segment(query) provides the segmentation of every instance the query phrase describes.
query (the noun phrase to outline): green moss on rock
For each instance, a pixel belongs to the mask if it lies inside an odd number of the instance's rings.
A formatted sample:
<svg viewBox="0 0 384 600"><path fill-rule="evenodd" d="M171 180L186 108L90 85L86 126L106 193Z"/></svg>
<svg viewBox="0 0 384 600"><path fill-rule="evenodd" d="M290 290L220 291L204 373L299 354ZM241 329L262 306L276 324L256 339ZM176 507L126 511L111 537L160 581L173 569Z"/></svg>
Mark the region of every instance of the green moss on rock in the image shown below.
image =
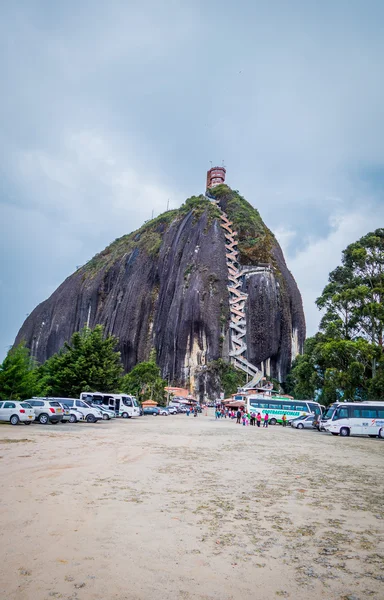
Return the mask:
<svg viewBox="0 0 384 600"><path fill-rule="evenodd" d="M174 221L181 221L188 213L192 212L194 221L195 222L201 218L206 211L207 215L207 226L203 233L206 233L215 218L219 218L220 212L216 206L202 195L189 197L179 209L170 210L162 214L147 222L137 230L131 233L118 238L102 251L93 257L82 269L83 273L83 277L93 276L102 269L111 267L117 260L137 249L146 253L149 257L153 258L157 256L160 250L164 235Z"/></svg>
<svg viewBox="0 0 384 600"><path fill-rule="evenodd" d="M233 228L237 233L239 243L238 248L240 255L240 262L245 265L250 265L262 263L267 263L276 266L272 252L273 248L276 244L276 240L273 234L263 222L257 209L256 209L236 191L224 184L216 187L210 190L210 194L219 201L221 207L226 213L233 224Z"/></svg>

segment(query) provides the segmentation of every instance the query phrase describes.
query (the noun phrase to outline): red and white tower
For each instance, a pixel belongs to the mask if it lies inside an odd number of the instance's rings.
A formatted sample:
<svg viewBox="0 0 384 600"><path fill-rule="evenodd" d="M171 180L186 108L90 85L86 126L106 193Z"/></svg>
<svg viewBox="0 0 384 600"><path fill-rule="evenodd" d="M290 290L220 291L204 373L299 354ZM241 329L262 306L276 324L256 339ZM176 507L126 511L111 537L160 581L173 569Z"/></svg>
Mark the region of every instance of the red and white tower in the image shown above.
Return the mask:
<svg viewBox="0 0 384 600"><path fill-rule="evenodd" d="M222 166L220 167L218 166L214 167L213 167L207 171L207 189L209 189L221 184L225 183L226 169Z"/></svg>

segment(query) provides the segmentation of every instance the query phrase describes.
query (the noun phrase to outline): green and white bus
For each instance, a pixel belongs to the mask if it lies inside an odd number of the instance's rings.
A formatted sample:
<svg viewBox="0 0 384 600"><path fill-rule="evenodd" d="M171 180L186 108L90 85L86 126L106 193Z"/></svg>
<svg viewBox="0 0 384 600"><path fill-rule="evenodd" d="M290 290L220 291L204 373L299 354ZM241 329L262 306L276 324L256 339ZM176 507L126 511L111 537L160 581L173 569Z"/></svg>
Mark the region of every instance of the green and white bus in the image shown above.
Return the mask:
<svg viewBox="0 0 384 600"><path fill-rule="evenodd" d="M311 401L304 401L291 399L277 395L272 397L265 394L251 394L246 396L235 395L235 399L239 400L243 399L246 403L247 412L260 412L263 418L265 414L269 414L269 422L272 426L277 423L281 423L283 414L287 416L287 421L291 421L298 417L313 414L318 417L322 414L321 408L319 403Z"/></svg>

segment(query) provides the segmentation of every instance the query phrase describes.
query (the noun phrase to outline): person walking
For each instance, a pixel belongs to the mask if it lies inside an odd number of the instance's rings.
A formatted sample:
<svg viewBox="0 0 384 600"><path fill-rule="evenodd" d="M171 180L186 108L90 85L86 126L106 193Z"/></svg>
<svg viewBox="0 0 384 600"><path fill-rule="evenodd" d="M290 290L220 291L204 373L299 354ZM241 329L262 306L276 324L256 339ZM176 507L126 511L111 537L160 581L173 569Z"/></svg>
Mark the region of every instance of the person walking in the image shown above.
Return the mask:
<svg viewBox="0 0 384 600"><path fill-rule="evenodd" d="M244 411L242 418L242 422L243 426L247 426L246 425L247 418L245 413Z"/></svg>
<svg viewBox="0 0 384 600"><path fill-rule="evenodd" d="M264 417L264 420L263 427L268 428L269 420L269 416L267 412Z"/></svg>
<svg viewBox="0 0 384 600"><path fill-rule="evenodd" d="M255 426L255 421L256 415L253 411L250 416L251 416L250 424L251 426Z"/></svg>
<svg viewBox="0 0 384 600"><path fill-rule="evenodd" d="M287 417L285 413L284 413L282 417L282 423L283 427L287 427L286 426Z"/></svg>
<svg viewBox="0 0 384 600"><path fill-rule="evenodd" d="M262 418L260 413L259 411L256 417L257 427L260 427L261 419Z"/></svg>
<svg viewBox="0 0 384 600"><path fill-rule="evenodd" d="M236 415L237 418L236 421L237 424L241 424L240 420L242 415L241 414L240 408L239 410L238 408Z"/></svg>
<svg viewBox="0 0 384 600"><path fill-rule="evenodd" d="M186 414L187 417L189 417L189 413L190 413L189 407L187 407Z"/></svg>

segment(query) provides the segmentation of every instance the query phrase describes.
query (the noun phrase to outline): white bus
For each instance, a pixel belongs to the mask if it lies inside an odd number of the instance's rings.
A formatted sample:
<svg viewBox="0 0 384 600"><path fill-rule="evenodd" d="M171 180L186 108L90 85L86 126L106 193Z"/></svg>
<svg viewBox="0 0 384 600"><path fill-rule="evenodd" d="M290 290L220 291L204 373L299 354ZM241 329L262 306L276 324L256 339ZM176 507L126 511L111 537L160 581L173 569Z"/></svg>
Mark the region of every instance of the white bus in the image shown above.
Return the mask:
<svg viewBox="0 0 384 600"><path fill-rule="evenodd" d="M321 421L321 428L335 435L345 436L354 435L367 435L370 437L378 437L384 439L384 402L341 402L332 404L328 409Z"/></svg>
<svg viewBox="0 0 384 600"><path fill-rule="evenodd" d="M128 418L140 416L140 408L137 400L134 396L123 394L115 394L95 392L81 392L80 399L93 404L103 406L111 410L115 411L116 416L120 416L123 418Z"/></svg>
<svg viewBox="0 0 384 600"><path fill-rule="evenodd" d="M246 408L248 413L253 412L260 412L263 418L268 413L270 425L282 422L282 417L285 413L288 422L298 417L313 414L317 417L321 417L321 408L319 403L312 401L297 400L279 396L275 396L264 394L251 394L246 396L234 395L234 400L238 400L242 399L246 401Z"/></svg>

